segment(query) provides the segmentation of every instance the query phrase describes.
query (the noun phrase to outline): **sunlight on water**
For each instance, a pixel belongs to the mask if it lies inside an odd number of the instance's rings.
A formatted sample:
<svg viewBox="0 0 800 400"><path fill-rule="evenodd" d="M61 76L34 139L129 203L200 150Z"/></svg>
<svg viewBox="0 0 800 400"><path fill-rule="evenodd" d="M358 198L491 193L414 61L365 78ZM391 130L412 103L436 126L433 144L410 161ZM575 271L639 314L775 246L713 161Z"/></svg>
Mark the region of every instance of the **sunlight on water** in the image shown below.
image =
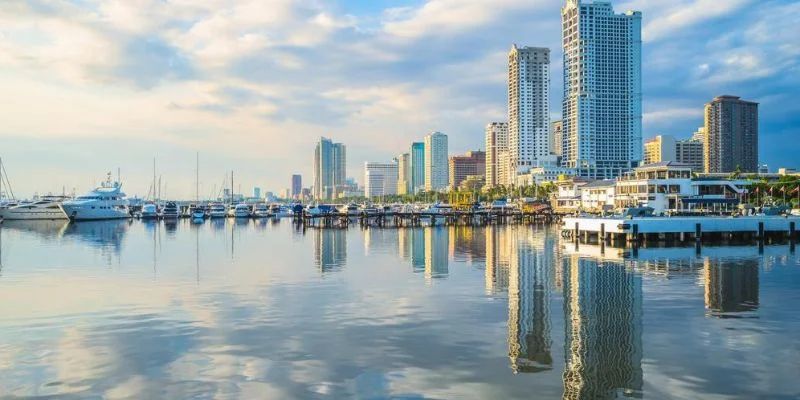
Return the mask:
<svg viewBox="0 0 800 400"><path fill-rule="evenodd" d="M204 224L143 222L37 223L8 221L0 226L0 397L127 398L439 398L478 399L535 398L570 399L652 398L800 398L800 334L800 266L790 246L739 247L654 248L632 251L562 242L557 230L545 227L449 227L394 229L304 230L286 221L211 221Z"/></svg>

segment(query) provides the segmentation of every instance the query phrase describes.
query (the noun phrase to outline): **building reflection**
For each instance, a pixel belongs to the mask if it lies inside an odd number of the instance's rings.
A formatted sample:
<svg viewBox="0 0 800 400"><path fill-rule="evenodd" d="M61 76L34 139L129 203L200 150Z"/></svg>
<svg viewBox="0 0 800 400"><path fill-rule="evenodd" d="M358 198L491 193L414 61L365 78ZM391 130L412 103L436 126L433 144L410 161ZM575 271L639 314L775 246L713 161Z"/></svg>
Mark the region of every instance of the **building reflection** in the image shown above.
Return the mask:
<svg viewBox="0 0 800 400"><path fill-rule="evenodd" d="M552 294L552 253L555 241L547 235L524 236L515 230L515 237L508 246L510 263L508 292L509 300L508 338L509 346L509 356L513 373L532 373L553 370L551 327L551 312L550 305Z"/></svg>
<svg viewBox="0 0 800 400"><path fill-rule="evenodd" d="M563 374L564 390L563 399L607 399L621 397L641 397L643 383L642 356L642 279L640 275L625 268L625 263L599 262L574 255L565 259L563 284L565 320L565 370Z"/></svg>
<svg viewBox="0 0 800 400"><path fill-rule="evenodd" d="M723 317L730 313L737 313L757 310L759 306L759 259L748 259L733 261L726 261L719 259L705 258L704 263L704 274L703 278L705 289L705 306L710 315Z"/></svg>
<svg viewBox="0 0 800 400"><path fill-rule="evenodd" d="M424 230L424 268L426 280L446 277L449 272L449 264L448 253L450 237L449 231L446 227L429 227Z"/></svg>
<svg viewBox="0 0 800 400"><path fill-rule="evenodd" d="M402 259L411 263L413 272L417 273L421 273L425 272L425 232L424 228L406 228L398 230L398 234L399 252Z"/></svg>
<svg viewBox="0 0 800 400"><path fill-rule="evenodd" d="M510 246L512 242L510 235L510 229L498 226L490 226L486 228L485 239L485 249L486 254L485 263L485 284L486 292L490 295L506 291L509 286L509 271L510 261L509 257L511 253Z"/></svg>
<svg viewBox="0 0 800 400"><path fill-rule="evenodd" d="M450 258L458 262L483 262L486 258L486 229L469 226L459 225L449 227L450 240L449 249Z"/></svg>
<svg viewBox="0 0 800 400"><path fill-rule="evenodd" d="M318 269L323 273L338 271L345 266L347 255L346 230L336 229L314 229L314 262Z"/></svg>

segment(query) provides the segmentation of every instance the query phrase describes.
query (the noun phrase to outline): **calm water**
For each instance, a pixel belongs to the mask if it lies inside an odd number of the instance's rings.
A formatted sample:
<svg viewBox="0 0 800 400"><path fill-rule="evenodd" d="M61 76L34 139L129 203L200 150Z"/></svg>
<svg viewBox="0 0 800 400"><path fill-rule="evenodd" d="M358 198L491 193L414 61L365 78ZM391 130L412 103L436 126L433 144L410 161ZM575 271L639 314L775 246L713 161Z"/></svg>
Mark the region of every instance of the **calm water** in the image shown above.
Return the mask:
<svg viewBox="0 0 800 400"><path fill-rule="evenodd" d="M635 255L584 245L577 250L549 228L524 227L298 231L289 223L215 222L202 225L129 222L20 224L7 221L0 230L0 398L33 397L61 398L222 399L412 398L457 399L740 398L800 399L800 264L788 246L747 247L705 248L642 249Z"/></svg>

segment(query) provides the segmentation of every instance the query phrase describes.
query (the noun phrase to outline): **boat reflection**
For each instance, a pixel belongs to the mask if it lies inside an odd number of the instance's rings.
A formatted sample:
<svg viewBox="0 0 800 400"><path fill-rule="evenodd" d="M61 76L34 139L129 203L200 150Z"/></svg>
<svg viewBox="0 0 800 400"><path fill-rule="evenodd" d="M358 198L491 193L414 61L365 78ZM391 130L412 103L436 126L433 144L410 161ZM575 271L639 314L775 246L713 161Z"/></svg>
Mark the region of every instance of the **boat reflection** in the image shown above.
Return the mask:
<svg viewBox="0 0 800 400"><path fill-rule="evenodd" d="M48 240L55 240L63 236L65 230L69 224L68 220L12 220L8 221L4 221L0 228L9 231L15 231L24 233L33 234L41 239Z"/></svg>
<svg viewBox="0 0 800 400"><path fill-rule="evenodd" d="M113 220L111 221L86 221L70 223L63 232L63 237L69 239L73 239L105 251L109 250L113 253L118 255L120 254L123 241L131 222L127 220Z"/></svg>

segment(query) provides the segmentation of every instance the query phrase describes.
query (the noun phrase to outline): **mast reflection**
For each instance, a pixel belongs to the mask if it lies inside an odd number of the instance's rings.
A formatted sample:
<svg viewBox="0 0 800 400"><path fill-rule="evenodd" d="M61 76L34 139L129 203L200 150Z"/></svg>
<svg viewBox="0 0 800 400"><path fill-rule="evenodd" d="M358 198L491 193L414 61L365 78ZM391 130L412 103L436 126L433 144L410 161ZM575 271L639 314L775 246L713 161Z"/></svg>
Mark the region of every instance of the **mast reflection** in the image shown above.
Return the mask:
<svg viewBox="0 0 800 400"><path fill-rule="evenodd" d="M608 399L620 397L641 397L643 383L642 356L642 277L626 269L624 263L602 262L580 258L577 254L563 260L566 264L564 268L565 356L565 370L563 374L564 390L563 399Z"/></svg>
<svg viewBox="0 0 800 400"><path fill-rule="evenodd" d="M334 272L342 269L346 265L347 254L346 231L338 229L314 229L314 261L317 268L323 273Z"/></svg>

